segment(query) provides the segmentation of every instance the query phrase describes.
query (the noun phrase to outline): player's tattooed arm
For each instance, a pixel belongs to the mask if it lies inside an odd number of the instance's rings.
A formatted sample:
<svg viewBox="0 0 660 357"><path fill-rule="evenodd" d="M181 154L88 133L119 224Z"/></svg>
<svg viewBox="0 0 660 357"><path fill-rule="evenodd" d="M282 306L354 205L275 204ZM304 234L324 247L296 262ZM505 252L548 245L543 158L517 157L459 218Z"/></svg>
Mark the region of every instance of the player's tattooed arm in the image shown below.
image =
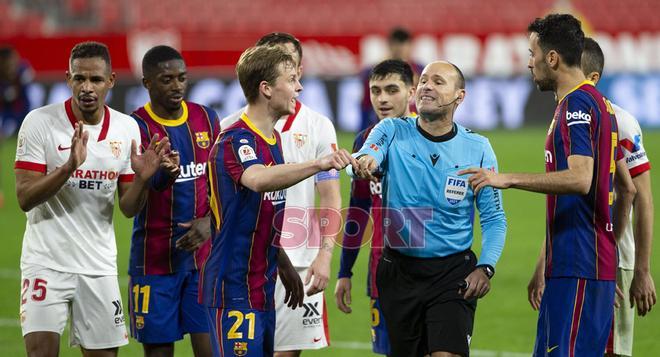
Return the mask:
<svg viewBox="0 0 660 357"><path fill-rule="evenodd" d="M322 291L326 288L328 283L331 269L330 268L335 239L341 228L341 216L339 212L341 205L340 189L338 180L325 180L317 183L316 187L319 194L319 224L321 232L321 246L317 255L308 270L304 283L305 287L311 283L306 293L309 296L313 295Z"/></svg>
<svg viewBox="0 0 660 357"><path fill-rule="evenodd" d="M284 249L279 249L278 256L278 274L285 289L285 298L284 303L290 308L295 310L295 308L303 306L304 292L304 287L299 275L296 271L289 259Z"/></svg>
<svg viewBox="0 0 660 357"><path fill-rule="evenodd" d="M70 155L66 163L62 166L47 174L35 171L20 169L15 169L17 199L21 209L26 212L38 205L46 201L55 195L67 181L75 170L85 162L87 153L87 144L89 137L88 131L84 131L82 120L75 124L74 131L71 141Z"/></svg>

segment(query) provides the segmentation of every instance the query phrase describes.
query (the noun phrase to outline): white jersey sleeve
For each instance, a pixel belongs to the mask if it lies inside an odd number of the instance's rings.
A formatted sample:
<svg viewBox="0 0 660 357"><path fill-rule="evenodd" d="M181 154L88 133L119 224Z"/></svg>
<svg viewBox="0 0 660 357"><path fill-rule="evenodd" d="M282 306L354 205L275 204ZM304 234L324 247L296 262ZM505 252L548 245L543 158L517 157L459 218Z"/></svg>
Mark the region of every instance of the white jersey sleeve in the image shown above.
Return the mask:
<svg viewBox="0 0 660 357"><path fill-rule="evenodd" d="M46 152L45 148L47 135L47 131L49 127L42 116L32 111L26 117L23 122L19 131L16 150L15 163L16 168L42 172L46 174Z"/></svg>
<svg viewBox="0 0 660 357"><path fill-rule="evenodd" d="M224 118L220 121L220 131L224 130L235 123L239 120L241 115L245 110L248 107L244 107L239 110L231 114Z"/></svg>
<svg viewBox="0 0 660 357"><path fill-rule="evenodd" d="M622 147L625 160L631 175L634 177L650 169L650 164L643 143L643 135L639 123L631 114L612 103L617 120L620 146Z"/></svg>
<svg viewBox="0 0 660 357"><path fill-rule="evenodd" d="M634 177L650 170L650 163L644 148L642 132L639 124L635 117L615 104L612 104L617 119L620 149L622 149L625 161L631 176ZM623 236L618 246L619 250L619 268L630 270L634 269L635 250L633 221L631 212L630 219Z"/></svg>

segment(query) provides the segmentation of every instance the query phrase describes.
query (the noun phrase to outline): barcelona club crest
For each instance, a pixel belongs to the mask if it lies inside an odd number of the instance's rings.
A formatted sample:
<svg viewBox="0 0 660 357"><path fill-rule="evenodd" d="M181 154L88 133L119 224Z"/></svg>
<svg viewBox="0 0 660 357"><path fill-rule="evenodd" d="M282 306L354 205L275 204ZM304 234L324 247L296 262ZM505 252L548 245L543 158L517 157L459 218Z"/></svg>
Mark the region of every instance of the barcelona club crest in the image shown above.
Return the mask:
<svg viewBox="0 0 660 357"><path fill-rule="evenodd" d="M118 160L121 154L121 148L122 142L120 141L109 141L110 148L113 155Z"/></svg>
<svg viewBox="0 0 660 357"><path fill-rule="evenodd" d="M293 136L295 144L297 148L302 148L305 144L307 141L308 134L296 133L294 133Z"/></svg>
<svg viewBox="0 0 660 357"><path fill-rule="evenodd" d="M210 144L210 140L209 135L207 131L202 131L204 132L195 132L196 142L199 147L203 149L204 149L208 148Z"/></svg>
<svg viewBox="0 0 660 357"><path fill-rule="evenodd" d="M135 324L137 329L143 329L144 327L144 317L142 316L136 316L135 320Z"/></svg>
<svg viewBox="0 0 660 357"><path fill-rule="evenodd" d="M247 342L235 342L234 345L234 354L237 356L246 356L247 354L248 349L247 346Z"/></svg>

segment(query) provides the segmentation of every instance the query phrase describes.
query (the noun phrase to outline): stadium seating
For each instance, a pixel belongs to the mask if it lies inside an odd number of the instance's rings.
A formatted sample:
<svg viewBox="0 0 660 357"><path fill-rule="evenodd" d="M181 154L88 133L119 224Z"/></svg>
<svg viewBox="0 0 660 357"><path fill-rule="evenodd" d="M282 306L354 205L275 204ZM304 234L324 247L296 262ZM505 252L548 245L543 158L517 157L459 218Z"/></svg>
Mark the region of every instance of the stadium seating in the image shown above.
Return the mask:
<svg viewBox="0 0 660 357"><path fill-rule="evenodd" d="M530 19L551 11L577 10L592 28L606 32L631 32L660 31L660 0L638 0L633 3L611 0L541 0L537 1L519 0L469 0L453 1L419 0L405 2L398 0L293 0L275 3L268 0L225 0L221 1L193 0L184 1L162 0L121 1L111 0L56 0L50 1L0 0L0 12L6 15L0 27L0 35L48 33L69 33L82 30L103 34L134 30L167 28L189 33L202 32L235 33L262 33L276 29L293 32L301 36L336 35L345 36L387 32L392 26L403 25L417 33L466 32L476 34L485 34L495 32L517 32L525 28ZM90 21L59 23L61 19L75 19L86 15Z"/></svg>

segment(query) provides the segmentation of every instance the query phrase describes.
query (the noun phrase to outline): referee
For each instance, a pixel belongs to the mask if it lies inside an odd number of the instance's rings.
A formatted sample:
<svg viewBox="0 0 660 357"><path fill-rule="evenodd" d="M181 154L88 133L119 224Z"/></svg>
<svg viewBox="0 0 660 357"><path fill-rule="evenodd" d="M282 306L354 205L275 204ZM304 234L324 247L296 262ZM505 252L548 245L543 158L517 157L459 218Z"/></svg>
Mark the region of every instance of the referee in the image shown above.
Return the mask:
<svg viewBox="0 0 660 357"><path fill-rule="evenodd" d="M355 155L358 163L354 170L357 177L368 178L382 174L384 218L383 229L386 246L377 271L376 281L391 342L391 356L468 356L477 299L486 295L505 241L506 221L499 190L488 187L475 194L468 184L468 177L457 174L461 170L473 166L497 170L496 158L488 140L453 122L454 113L465 97L465 80L459 68L449 62L437 61L426 66L420 77L416 93L417 118L383 119L372 131L363 146ZM472 250L474 206L479 210L483 241L481 254L478 259Z"/></svg>

